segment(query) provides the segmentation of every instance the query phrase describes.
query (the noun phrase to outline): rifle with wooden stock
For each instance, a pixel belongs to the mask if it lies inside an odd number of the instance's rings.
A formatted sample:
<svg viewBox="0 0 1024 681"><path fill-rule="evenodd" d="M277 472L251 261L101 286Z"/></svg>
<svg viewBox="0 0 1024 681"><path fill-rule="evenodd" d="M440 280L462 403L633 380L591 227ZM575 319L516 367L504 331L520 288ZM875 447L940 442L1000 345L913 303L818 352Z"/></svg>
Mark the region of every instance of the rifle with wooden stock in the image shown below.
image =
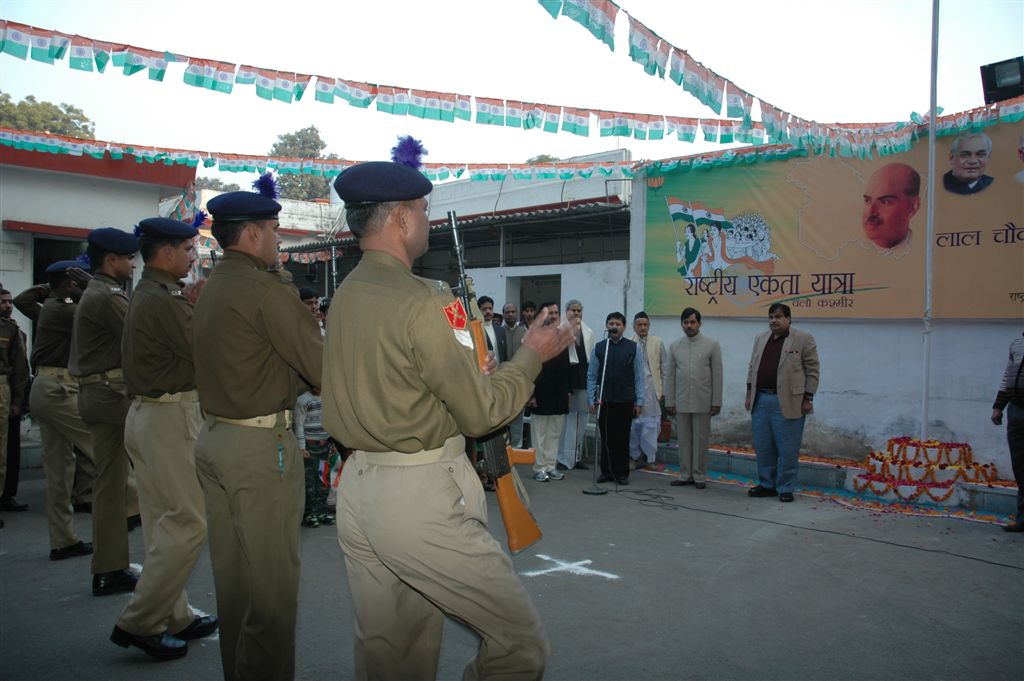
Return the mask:
<svg viewBox="0 0 1024 681"><path fill-rule="evenodd" d="M528 497L513 464L532 464L535 459L535 449L516 449L510 446L507 427L498 432L476 440L482 449L487 473L495 480L496 494L508 540L510 553L515 554L530 546L542 537L542 532L528 508ZM459 282L454 292L461 299L469 320L468 326L472 338L478 366L481 370L486 367L488 349L482 320L475 302L475 294L465 271L462 249L458 234L456 213L449 211L447 215L453 236L459 271Z"/></svg>

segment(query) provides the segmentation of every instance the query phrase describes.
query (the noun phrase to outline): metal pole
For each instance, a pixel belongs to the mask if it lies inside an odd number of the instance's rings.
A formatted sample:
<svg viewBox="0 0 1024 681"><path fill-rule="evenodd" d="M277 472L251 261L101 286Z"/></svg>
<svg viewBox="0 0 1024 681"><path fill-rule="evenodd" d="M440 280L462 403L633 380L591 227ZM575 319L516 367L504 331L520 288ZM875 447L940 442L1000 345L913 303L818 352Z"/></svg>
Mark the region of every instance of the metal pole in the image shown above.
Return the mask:
<svg viewBox="0 0 1024 681"><path fill-rule="evenodd" d="M331 244L331 290L330 294L332 298L338 286L337 277L337 248L335 244Z"/></svg>
<svg viewBox="0 0 1024 681"><path fill-rule="evenodd" d="M925 284L925 299L923 321L923 330L921 418L920 440L928 440L932 309L934 215L934 201L936 154L937 76L939 15L939 0L932 0L932 25L930 91L930 108L928 128L928 179L926 203Z"/></svg>
<svg viewBox="0 0 1024 681"><path fill-rule="evenodd" d="M595 451L593 483L590 487L583 489L582 493L589 495L602 495L608 493L607 489L599 486L598 481L602 452L602 448L605 444L600 425L600 418L603 408L603 395L605 384L605 375L610 353L610 340L606 331L604 340L606 344L604 357L602 364L601 378L598 391L596 409ZM611 464L610 459L608 463L609 470L611 470ZM595 359L597 358L595 344ZM589 425L589 416L587 421Z"/></svg>

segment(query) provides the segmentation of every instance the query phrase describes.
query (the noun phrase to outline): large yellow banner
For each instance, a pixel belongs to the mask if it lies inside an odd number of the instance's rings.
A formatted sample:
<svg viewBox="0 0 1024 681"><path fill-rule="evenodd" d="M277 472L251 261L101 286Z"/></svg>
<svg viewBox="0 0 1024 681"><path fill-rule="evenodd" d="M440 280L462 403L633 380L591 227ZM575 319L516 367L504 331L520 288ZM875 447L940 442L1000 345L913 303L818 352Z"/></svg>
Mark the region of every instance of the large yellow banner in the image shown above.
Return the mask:
<svg viewBox="0 0 1024 681"><path fill-rule="evenodd" d="M680 171L648 179L645 274L645 310L654 315L677 315L686 306L698 307L705 315L762 316L772 302L785 302L800 316L844 318L918 318L924 314L927 192L934 192L933 316L953 318L1024 318L1024 123L993 125L981 131L938 138L935 180L927 178L927 140L919 140L909 152L870 160L815 156L746 165Z"/></svg>

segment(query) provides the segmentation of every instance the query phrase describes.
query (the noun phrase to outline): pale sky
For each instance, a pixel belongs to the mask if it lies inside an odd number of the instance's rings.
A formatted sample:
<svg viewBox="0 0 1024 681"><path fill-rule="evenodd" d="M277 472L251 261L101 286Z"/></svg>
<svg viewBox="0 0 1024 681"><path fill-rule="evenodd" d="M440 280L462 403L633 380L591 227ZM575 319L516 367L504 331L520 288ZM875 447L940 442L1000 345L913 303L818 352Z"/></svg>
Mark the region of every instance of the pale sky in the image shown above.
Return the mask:
<svg viewBox="0 0 1024 681"><path fill-rule="evenodd" d="M553 20L535 0L356 0L276 2L176 1L0 0L0 17L70 34L213 60L397 86L594 109L693 117L717 116L669 80L649 76L628 58L628 13L714 71L783 110L814 121L851 123L908 120L911 111L928 111L931 1L755 1L621 0L614 53L566 16ZM315 101L312 84L301 102L286 104L258 99L253 86L238 86L230 96L183 84L184 64L170 65L164 83L148 81L145 70L128 78L109 65L105 74L71 71L66 58L53 66L0 54L0 89L18 101L30 93L43 100L74 103L95 121L97 139L174 148L265 155L280 134L316 124L331 151L351 160L385 159L398 134L411 134L425 142L428 162L519 163L541 152L563 157L627 147L636 159L667 158L723 148L715 145L600 137L593 119L590 138L481 125L471 122L444 123L357 109L338 99L332 106ZM941 13L938 104L949 114L984 104L978 66L1024 54L1024 0L942 0ZM250 178L242 173L223 173L223 180L244 183Z"/></svg>

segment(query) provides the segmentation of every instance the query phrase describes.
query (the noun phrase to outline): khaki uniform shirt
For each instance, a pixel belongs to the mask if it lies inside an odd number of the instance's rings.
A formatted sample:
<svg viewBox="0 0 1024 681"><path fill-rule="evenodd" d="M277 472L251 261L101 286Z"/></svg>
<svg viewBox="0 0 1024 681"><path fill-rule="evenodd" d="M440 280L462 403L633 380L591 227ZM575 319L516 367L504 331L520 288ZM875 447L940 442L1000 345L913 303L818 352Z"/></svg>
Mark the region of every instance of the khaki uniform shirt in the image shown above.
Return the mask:
<svg viewBox="0 0 1024 681"><path fill-rule="evenodd" d="M24 342L22 341L20 329L14 321L0 317L0 374L5 375L9 382L11 399L12 403L20 405L23 400L28 383L28 365Z"/></svg>
<svg viewBox="0 0 1024 681"><path fill-rule="evenodd" d="M397 451L411 453L440 447L447 439L461 433L475 438L490 433L513 420L529 399L542 365L537 354L525 345L491 376L480 375L461 306L446 283L417 277L400 260L378 251L368 251L342 284L332 302L328 318L322 401L324 427L338 440L353 448L373 452Z"/></svg>
<svg viewBox="0 0 1024 681"><path fill-rule="evenodd" d="M36 323L31 359L33 367L37 369L42 366L67 368L71 346L71 338L77 305L69 298L61 298L54 295L47 298L43 304Z"/></svg>
<svg viewBox="0 0 1024 681"><path fill-rule="evenodd" d="M68 366L70 373L74 376L82 377L108 371L122 366L121 343L125 316L128 308L128 296L121 283L104 274L96 273L90 281L77 307L71 341L71 349Z"/></svg>
<svg viewBox="0 0 1024 681"><path fill-rule="evenodd" d="M192 328L197 387L204 412L228 418L242 419L271 414L293 407L298 391L297 373L309 386L320 387L323 342L317 322L299 299L297 289L274 272L269 272L260 260L235 250L229 250L211 274L195 306Z"/></svg>
<svg viewBox="0 0 1024 681"><path fill-rule="evenodd" d="M131 394L151 397L188 391L195 389L195 369L192 357L192 305L184 295L175 278L167 272L146 266L130 301L122 343L123 368L128 389Z"/></svg>

